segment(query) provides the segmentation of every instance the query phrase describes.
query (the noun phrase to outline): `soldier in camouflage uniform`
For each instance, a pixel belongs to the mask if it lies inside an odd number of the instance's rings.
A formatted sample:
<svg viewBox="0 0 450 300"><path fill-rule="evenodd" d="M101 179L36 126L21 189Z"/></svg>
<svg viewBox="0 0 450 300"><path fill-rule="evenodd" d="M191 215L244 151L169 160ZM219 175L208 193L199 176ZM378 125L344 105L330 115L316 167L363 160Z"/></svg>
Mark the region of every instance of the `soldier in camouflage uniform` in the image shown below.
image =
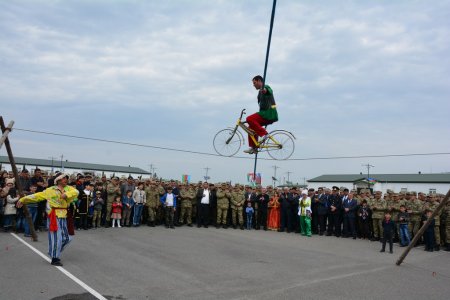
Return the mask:
<svg viewBox="0 0 450 300"><path fill-rule="evenodd" d="M231 194L231 213L233 228L236 229L237 227L237 219L241 230L245 229L244 228L243 215L243 207L245 200L245 196L243 191L241 190L239 185L237 184L233 190Z"/></svg>
<svg viewBox="0 0 450 300"><path fill-rule="evenodd" d="M117 196L121 196L120 190L119 179L118 177L114 177L111 181L112 182L107 185L106 193L107 191L106 212L106 220L105 227L109 227L111 222L111 220L112 204Z"/></svg>
<svg viewBox="0 0 450 300"><path fill-rule="evenodd" d="M450 251L450 200L447 200L447 203L444 210L445 212L446 217L445 218L445 228L446 242L446 246L445 251Z"/></svg>
<svg viewBox="0 0 450 300"><path fill-rule="evenodd" d="M407 206L407 210L410 215L409 230L411 234L411 237L414 237L419 230L420 228L421 219L421 215L423 204L421 200L417 198L410 194L411 198L406 197L407 202L408 200ZM423 193L419 193L419 198L423 198Z"/></svg>
<svg viewBox="0 0 450 300"><path fill-rule="evenodd" d="M146 204L148 212L148 221L147 225L150 226L155 227L156 215L156 209L158 205L159 201L159 196L157 192L155 184L152 182L148 182L146 188L145 187L146 199Z"/></svg>
<svg viewBox="0 0 450 300"><path fill-rule="evenodd" d="M438 212L434 219L435 219L434 233L435 237L435 251L439 251L441 242L440 235L439 226L440 228L440 216L441 212ZM427 200L424 205L423 209L424 211L427 209L431 210L433 212L436 210L439 205L439 202L435 201L435 197L432 195L427 195Z"/></svg>
<svg viewBox="0 0 450 300"><path fill-rule="evenodd" d="M221 223L222 227L226 229L227 227L227 215L229 206L229 202L231 198L231 194L228 187L226 183L222 183L220 187L218 188L216 192L217 204L217 215L216 228L220 228Z"/></svg>
<svg viewBox="0 0 450 300"><path fill-rule="evenodd" d="M183 225L185 220L186 220L186 224L190 227L192 227L192 201L196 198L196 194L192 188L187 185L185 186L181 186L180 195L179 199L181 200L181 210L180 214L179 223L181 225Z"/></svg>
<svg viewBox="0 0 450 300"><path fill-rule="evenodd" d="M374 199L369 199L368 203L372 211L372 216L373 234L372 241L379 241L383 236L382 219L383 221L385 210L386 212L387 207L386 202L385 200L381 198L382 194L381 191L377 191Z"/></svg>

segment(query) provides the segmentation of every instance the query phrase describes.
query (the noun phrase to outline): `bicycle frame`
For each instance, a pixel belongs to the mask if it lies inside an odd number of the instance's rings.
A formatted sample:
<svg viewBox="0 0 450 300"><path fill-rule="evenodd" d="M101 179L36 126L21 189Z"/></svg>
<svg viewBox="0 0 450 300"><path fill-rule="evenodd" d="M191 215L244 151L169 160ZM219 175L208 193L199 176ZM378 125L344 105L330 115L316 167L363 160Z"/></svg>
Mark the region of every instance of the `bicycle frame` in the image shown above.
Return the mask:
<svg viewBox="0 0 450 300"><path fill-rule="evenodd" d="M249 136L252 140L258 149L265 149L274 148L281 149L282 145L277 141L269 134L268 140L269 139L275 144L263 144L259 143L257 139L255 137L255 132L244 124L247 122L242 122L242 118L245 113L246 108L245 110L244 108L241 112L240 116L237 121L232 135L230 137L226 142L228 144L234 136L238 128L239 127L243 129Z"/></svg>

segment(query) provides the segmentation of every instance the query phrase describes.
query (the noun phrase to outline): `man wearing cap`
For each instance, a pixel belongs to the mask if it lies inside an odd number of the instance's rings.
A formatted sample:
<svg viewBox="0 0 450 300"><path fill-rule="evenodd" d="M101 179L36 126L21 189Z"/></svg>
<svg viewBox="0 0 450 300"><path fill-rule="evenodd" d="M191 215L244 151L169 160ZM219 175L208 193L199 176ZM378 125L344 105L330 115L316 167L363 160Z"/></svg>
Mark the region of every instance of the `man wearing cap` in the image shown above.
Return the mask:
<svg viewBox="0 0 450 300"><path fill-rule="evenodd" d="M227 216L229 205L229 201L231 197L231 195L228 187L226 183L222 183L220 187L216 190L217 208L217 215L216 228L220 228L221 224L224 229L228 228L227 227Z"/></svg>
<svg viewBox="0 0 450 300"><path fill-rule="evenodd" d="M334 234L336 237L340 237L341 233L340 222L340 216L342 205L342 201L338 193L339 192L339 188L335 186L333 186L332 193L329 199L328 208L329 206L328 215L328 231L327 236L330 236Z"/></svg>
<svg viewBox="0 0 450 300"><path fill-rule="evenodd" d="M234 230L235 228L236 230L238 223L236 222L239 222L240 229L243 230L244 228L243 223L244 225L243 216L243 206L245 201L245 197L244 193L240 190L240 187L237 183L234 189L231 194L231 201L230 199L231 207L231 217Z"/></svg>
<svg viewBox="0 0 450 300"><path fill-rule="evenodd" d="M155 227L156 215L156 211L157 205L159 201L159 195L156 188L156 184L152 182L147 181L146 188L145 186L146 200L146 205L148 212L148 220L147 225L153 227Z"/></svg>
<svg viewBox="0 0 450 300"><path fill-rule="evenodd" d="M111 220L112 204L117 196L121 196L119 181L119 177L113 177L111 181L107 186L107 192L106 213L106 222L105 227L109 227L111 224Z"/></svg>
<svg viewBox="0 0 450 300"><path fill-rule="evenodd" d="M55 179L56 186L50 187L41 192L26 196L22 198L18 201L17 206L19 208L28 203L34 203L47 200L46 208L48 216L47 222L48 226L49 250L48 254L52 258L51 265L62 266L60 259L61 253L73 238L68 233L66 216L67 218L67 209L71 203L77 199L78 191L74 188L67 185L68 177L66 174L62 174Z"/></svg>
<svg viewBox="0 0 450 300"><path fill-rule="evenodd" d="M385 211L387 211L387 207L386 200L385 200L381 198L382 194L380 190L375 193L375 198L371 200L368 202L370 207L372 211L372 222L373 230L372 241L379 241L383 236L383 230L382 223L384 216Z"/></svg>
<svg viewBox="0 0 450 300"><path fill-rule="evenodd" d="M195 197L195 193L194 192L189 186L190 185L181 185L180 187L179 194L179 198L181 202L180 209L181 207L181 213L180 211L178 223L181 227L186 221L186 224L190 227L192 227L192 201Z"/></svg>

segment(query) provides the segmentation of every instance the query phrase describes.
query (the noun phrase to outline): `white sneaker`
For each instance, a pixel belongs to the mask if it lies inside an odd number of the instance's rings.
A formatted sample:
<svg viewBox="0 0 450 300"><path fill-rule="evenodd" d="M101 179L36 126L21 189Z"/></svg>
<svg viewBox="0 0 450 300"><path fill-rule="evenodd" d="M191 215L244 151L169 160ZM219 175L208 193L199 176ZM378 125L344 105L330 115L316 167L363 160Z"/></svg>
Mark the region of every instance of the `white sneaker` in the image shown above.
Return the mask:
<svg viewBox="0 0 450 300"><path fill-rule="evenodd" d="M242 151L245 153L252 154L256 153L256 149L252 148L249 148L249 149Z"/></svg>

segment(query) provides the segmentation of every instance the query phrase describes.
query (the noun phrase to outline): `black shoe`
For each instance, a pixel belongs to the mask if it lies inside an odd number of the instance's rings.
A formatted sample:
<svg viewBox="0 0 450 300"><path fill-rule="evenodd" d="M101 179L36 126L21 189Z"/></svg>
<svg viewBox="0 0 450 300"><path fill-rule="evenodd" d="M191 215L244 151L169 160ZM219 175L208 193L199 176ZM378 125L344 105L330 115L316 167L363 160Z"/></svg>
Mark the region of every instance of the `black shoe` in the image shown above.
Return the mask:
<svg viewBox="0 0 450 300"><path fill-rule="evenodd" d="M167 225L164 227L169 228L169 226Z"/></svg>
<svg viewBox="0 0 450 300"><path fill-rule="evenodd" d="M51 265L58 266L63 266L63 265L60 260L61 259L56 258L52 258Z"/></svg>
<svg viewBox="0 0 450 300"><path fill-rule="evenodd" d="M204 228L208 228L208 225L204 225Z"/></svg>
<svg viewBox="0 0 450 300"><path fill-rule="evenodd" d="M170 227L171 229L175 229L175 228L172 224Z"/></svg>
<svg viewBox="0 0 450 300"><path fill-rule="evenodd" d="M268 229L265 225L263 229L265 231L267 231Z"/></svg>
<svg viewBox="0 0 450 300"><path fill-rule="evenodd" d="M381 249L380 252L385 252L385 249Z"/></svg>
<svg viewBox="0 0 450 300"><path fill-rule="evenodd" d="M440 245L436 245L438 246L435 246L434 251L440 251Z"/></svg>
<svg viewBox="0 0 450 300"><path fill-rule="evenodd" d="M227 229L229 227L225 224L223 224L222 227L223 229Z"/></svg>
<svg viewBox="0 0 450 300"><path fill-rule="evenodd" d="M241 230L244 230L244 226L242 224L240 227ZM448 248L450 249L450 247ZM449 251L450 251L450 250L449 250Z"/></svg>
<svg viewBox="0 0 450 300"><path fill-rule="evenodd" d="M444 250L445 251L450 251L450 244L448 244Z"/></svg>
<svg viewBox="0 0 450 300"><path fill-rule="evenodd" d="M391 251L388 253L393 254L393 250L389 250Z"/></svg>
<svg viewBox="0 0 450 300"><path fill-rule="evenodd" d="M217 230L218 229L220 228L220 225L217 225L215 226Z"/></svg>
<svg viewBox="0 0 450 300"><path fill-rule="evenodd" d="M188 227L193 227L193 225L191 224L187 224Z"/></svg>
<svg viewBox="0 0 450 300"><path fill-rule="evenodd" d="M278 229L277 232L283 232L283 230L282 229Z"/></svg>

